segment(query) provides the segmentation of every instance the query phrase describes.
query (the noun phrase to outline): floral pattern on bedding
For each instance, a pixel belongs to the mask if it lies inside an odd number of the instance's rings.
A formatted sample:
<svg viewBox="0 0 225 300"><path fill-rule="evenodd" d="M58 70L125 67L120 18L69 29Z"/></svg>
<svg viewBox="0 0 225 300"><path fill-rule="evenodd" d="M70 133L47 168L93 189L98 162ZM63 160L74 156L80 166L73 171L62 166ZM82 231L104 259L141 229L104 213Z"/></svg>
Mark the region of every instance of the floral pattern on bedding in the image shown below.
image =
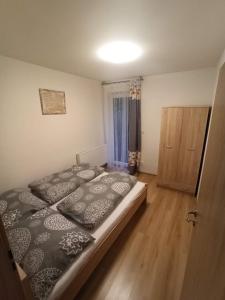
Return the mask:
<svg viewBox="0 0 225 300"><path fill-rule="evenodd" d="M94 239L91 235L70 221L58 212L48 208L46 208L40 211L17 224L7 232L9 242L15 261L19 263L20 265L27 274L29 278L34 298L42 300L47 299L54 286L60 277L73 262L89 243L91 243Z"/></svg>
<svg viewBox="0 0 225 300"><path fill-rule="evenodd" d="M29 184L29 186L34 194L46 201L50 204L54 204L77 189L81 184L89 181L96 177L103 172L103 168L95 166L91 166L88 164L79 164L81 165L76 165L71 168L45 177L39 180L33 182Z"/></svg>
<svg viewBox="0 0 225 300"><path fill-rule="evenodd" d="M12 189L7 191L0 195L0 215L4 225L5 229L7 230L15 224L20 220L24 219L47 206L46 202L38 198L31 193L29 189L23 188Z"/></svg>
<svg viewBox="0 0 225 300"><path fill-rule="evenodd" d="M135 177L122 172L113 172L109 174L101 177L98 181L94 181L87 183L83 184L75 191L65 198L62 202L57 205L57 209L64 214L75 220L79 224L83 226L88 229L92 230L102 223L105 219L128 193L138 180Z"/></svg>

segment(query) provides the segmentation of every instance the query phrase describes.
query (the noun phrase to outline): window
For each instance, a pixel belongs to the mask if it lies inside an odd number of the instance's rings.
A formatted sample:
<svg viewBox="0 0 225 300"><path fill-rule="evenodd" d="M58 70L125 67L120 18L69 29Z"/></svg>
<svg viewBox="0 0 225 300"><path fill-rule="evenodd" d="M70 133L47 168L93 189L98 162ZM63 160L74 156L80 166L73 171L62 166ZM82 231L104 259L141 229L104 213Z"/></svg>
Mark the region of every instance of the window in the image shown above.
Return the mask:
<svg viewBox="0 0 225 300"><path fill-rule="evenodd" d="M113 99L113 126L114 148L114 162L118 164L127 164L128 162L128 97L116 97L114 98Z"/></svg>
<svg viewBox="0 0 225 300"><path fill-rule="evenodd" d="M126 168L128 164L128 113L129 91L129 84L115 84L115 85L104 86L104 114L105 130L105 134L107 146L107 161L109 166L119 168Z"/></svg>

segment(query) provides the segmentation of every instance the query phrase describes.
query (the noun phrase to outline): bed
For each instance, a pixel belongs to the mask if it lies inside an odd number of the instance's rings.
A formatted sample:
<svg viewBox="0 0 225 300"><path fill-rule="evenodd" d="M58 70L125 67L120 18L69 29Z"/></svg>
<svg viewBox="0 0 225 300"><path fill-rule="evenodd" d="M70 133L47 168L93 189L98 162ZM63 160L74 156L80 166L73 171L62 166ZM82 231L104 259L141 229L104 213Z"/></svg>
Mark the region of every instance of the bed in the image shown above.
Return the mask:
<svg viewBox="0 0 225 300"><path fill-rule="evenodd" d="M147 197L147 184L138 181L131 190L124 198L110 215L92 234L95 239L93 243L83 251L81 255L78 258L60 278L55 285L48 298L50 300L58 300L73 299L87 280L93 271L117 238L123 229L141 205L141 204L145 202ZM29 289L29 283L23 270L19 266L18 268L19 273L23 287L26 299L32 299L31 293ZM58 202L58 203L51 206L52 209L57 210L56 205L58 205L63 199ZM93 180L94 181L108 173L104 172Z"/></svg>

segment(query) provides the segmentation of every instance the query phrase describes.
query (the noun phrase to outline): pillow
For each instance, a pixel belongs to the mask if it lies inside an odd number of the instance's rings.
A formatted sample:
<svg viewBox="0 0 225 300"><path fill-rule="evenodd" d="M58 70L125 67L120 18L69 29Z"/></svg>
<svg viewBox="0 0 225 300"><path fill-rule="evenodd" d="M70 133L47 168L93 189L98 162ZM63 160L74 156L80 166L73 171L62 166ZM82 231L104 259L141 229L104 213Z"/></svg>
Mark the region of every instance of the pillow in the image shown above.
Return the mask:
<svg viewBox="0 0 225 300"><path fill-rule="evenodd" d="M86 182L91 180L98 176L99 175L103 172L104 172L104 168L103 168L99 166L90 165L89 163L82 163L78 165L74 165L72 168L73 173L77 175L79 177L85 180Z"/></svg>
<svg viewBox="0 0 225 300"><path fill-rule="evenodd" d="M33 193L50 204L54 204L69 194L74 191L83 183L89 181L99 175L104 169L97 167L92 167L88 164L80 164L82 165L74 166L69 169L53 174L31 183L29 185Z"/></svg>
<svg viewBox="0 0 225 300"><path fill-rule="evenodd" d="M102 223L106 218L115 208L125 196L126 196L137 181L135 177L122 172L113 172L108 175L103 176L97 181L93 181L88 183L82 184L78 189L68 196L61 202L57 205L57 209L66 215L73 219L79 224L90 230L96 229L96 227Z"/></svg>
<svg viewBox="0 0 225 300"><path fill-rule="evenodd" d="M70 221L58 212L48 208L46 208L34 214L25 220L16 225L7 232L9 243L15 260L22 268L28 276L33 294L35 299L46 299L50 293L59 278L74 261L77 257L94 239L90 234L86 232Z"/></svg>
<svg viewBox="0 0 225 300"><path fill-rule="evenodd" d="M5 229L8 229L20 220L26 218L36 212L42 209L48 205L43 201L32 194L29 189L19 188L21 189L11 189L0 195L0 213Z"/></svg>

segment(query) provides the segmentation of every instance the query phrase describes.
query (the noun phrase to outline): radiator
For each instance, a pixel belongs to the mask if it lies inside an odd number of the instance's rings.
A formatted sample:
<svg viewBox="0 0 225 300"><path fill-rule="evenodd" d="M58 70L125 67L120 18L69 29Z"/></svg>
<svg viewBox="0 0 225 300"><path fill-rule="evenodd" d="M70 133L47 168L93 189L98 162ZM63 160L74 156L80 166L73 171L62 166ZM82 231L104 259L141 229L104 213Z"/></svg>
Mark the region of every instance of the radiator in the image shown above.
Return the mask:
<svg viewBox="0 0 225 300"><path fill-rule="evenodd" d="M76 164L88 162L92 164L99 165L104 165L107 161L106 146L105 144L93 148L82 151L78 153L76 153Z"/></svg>

